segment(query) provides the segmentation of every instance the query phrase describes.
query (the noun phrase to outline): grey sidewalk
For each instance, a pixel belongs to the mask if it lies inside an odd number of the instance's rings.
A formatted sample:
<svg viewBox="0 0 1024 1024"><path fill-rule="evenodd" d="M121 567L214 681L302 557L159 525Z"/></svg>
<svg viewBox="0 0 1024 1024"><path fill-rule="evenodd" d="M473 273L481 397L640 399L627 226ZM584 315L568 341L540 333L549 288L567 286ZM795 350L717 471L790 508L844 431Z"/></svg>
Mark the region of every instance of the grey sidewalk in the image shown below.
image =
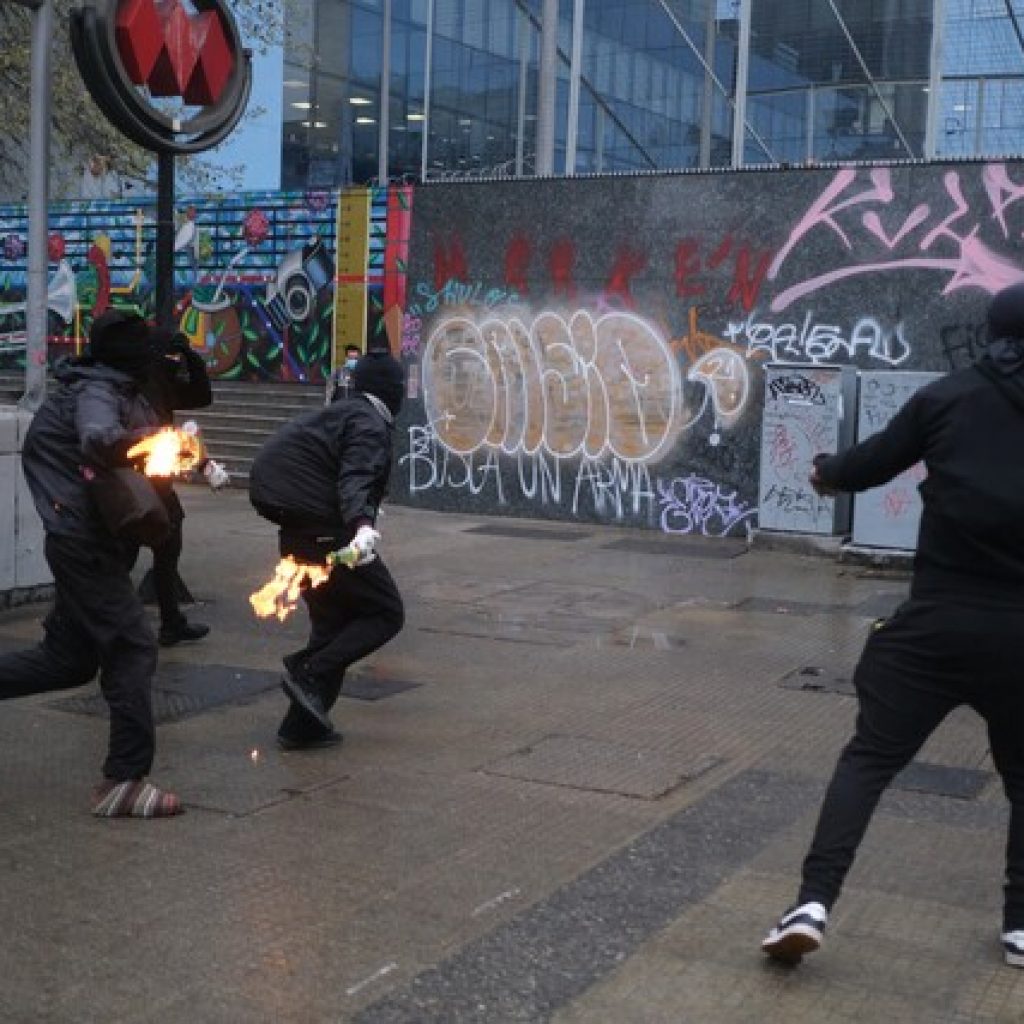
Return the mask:
<svg viewBox="0 0 1024 1024"><path fill-rule="evenodd" d="M877 816L822 951L794 972L772 968L758 952L761 935L794 892L799 864L829 771L853 720L847 680L871 620L899 600L906 577L734 544L603 528L390 509L382 525L386 558L408 601L407 629L360 671L334 716L347 739L339 750L284 754L272 742L285 701L276 686L279 660L305 633L301 612L284 624L256 622L246 601L277 561L273 527L251 514L244 494L188 490L184 578L203 605L190 613L214 627L207 642L163 652L156 685L160 717L156 779L178 789L190 808L181 820L103 823L87 815L87 800L105 747L105 719L94 687L0 705L0 1020L5 1024L437 1024L553 1021L559 1024L731 1024L738 1022L1024 1023L1024 972L1003 967L997 940L1006 813L980 724L966 713L946 723ZM36 641L41 607L0 613L0 650Z"/></svg>

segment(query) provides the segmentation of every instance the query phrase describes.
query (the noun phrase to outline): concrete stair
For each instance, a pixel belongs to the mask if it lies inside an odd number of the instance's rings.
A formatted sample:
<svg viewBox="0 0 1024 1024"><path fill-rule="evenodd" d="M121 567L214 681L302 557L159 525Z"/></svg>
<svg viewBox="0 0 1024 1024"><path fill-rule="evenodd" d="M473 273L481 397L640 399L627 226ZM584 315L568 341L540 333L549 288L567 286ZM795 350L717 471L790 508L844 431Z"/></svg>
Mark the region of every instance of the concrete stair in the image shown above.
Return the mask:
<svg viewBox="0 0 1024 1024"><path fill-rule="evenodd" d="M299 414L323 406L325 394L325 386L279 383L213 381L214 402L206 409L183 411L176 415L178 422L193 418L199 425L211 457L224 465L235 480L243 484L247 479L253 457L268 437L281 425ZM0 371L0 405L16 403L24 388L24 374L16 371Z"/></svg>
<svg viewBox="0 0 1024 1024"><path fill-rule="evenodd" d="M213 381L214 402L209 408L179 412L175 418L180 422L193 418L200 426L210 457L224 465L234 480L243 483L247 480L253 458L268 437L282 425L296 416L324 406L325 387L321 385L274 383Z"/></svg>

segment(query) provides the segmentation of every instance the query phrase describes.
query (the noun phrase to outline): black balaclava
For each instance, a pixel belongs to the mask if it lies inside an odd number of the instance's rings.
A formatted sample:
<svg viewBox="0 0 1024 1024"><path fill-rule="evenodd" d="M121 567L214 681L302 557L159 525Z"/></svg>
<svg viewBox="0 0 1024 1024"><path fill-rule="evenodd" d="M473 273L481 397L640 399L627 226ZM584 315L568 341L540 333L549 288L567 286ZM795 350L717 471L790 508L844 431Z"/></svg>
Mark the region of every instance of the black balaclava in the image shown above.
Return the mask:
<svg viewBox="0 0 1024 1024"><path fill-rule="evenodd" d="M988 323L988 344L985 358L996 370L1005 375L1015 374L1024 367L1024 282L1002 290L993 297L990 303L987 317Z"/></svg>
<svg viewBox="0 0 1024 1024"><path fill-rule="evenodd" d="M150 328L140 316L110 309L95 320L90 330L88 352L94 361L137 377L145 376L153 356L150 338Z"/></svg>
<svg viewBox="0 0 1024 1024"><path fill-rule="evenodd" d="M376 350L369 352L359 359L352 373L352 385L356 391L372 394L383 402L394 416L398 415L404 396L404 373L401 363L384 350Z"/></svg>

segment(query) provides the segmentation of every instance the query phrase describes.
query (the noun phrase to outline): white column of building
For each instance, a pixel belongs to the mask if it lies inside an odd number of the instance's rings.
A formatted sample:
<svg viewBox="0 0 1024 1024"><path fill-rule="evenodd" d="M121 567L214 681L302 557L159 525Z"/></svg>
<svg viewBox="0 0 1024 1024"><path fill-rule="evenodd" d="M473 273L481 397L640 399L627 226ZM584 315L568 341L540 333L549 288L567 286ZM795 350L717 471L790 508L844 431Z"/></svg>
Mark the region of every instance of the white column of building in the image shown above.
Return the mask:
<svg viewBox="0 0 1024 1024"><path fill-rule="evenodd" d="M378 123L379 132L378 149L378 182L382 187L387 185L389 174L388 153L389 149L390 119L391 34L392 0L383 0L382 21L382 43L380 85L380 109Z"/></svg>
<svg viewBox="0 0 1024 1024"><path fill-rule="evenodd" d="M576 171L576 160L578 136L580 95L580 86L585 0L574 0L570 65L570 83L565 166L565 175L573 175Z"/></svg>
<svg viewBox="0 0 1024 1024"><path fill-rule="evenodd" d="M434 12L435 0L428 0L425 52L423 118L421 122L422 129L421 150L421 171L420 180L426 182L428 171L430 122L431 110L430 105L431 97L434 21Z"/></svg>
<svg viewBox="0 0 1024 1024"><path fill-rule="evenodd" d="M932 38L929 68L930 72L924 143L924 159L935 159L938 147L938 123L941 106L942 78L942 62L944 38L945 5L944 0L933 0L932 21Z"/></svg>
<svg viewBox="0 0 1024 1024"><path fill-rule="evenodd" d="M518 27L519 74L517 104L517 120L515 158L515 175L522 176L524 171L526 108L529 61L531 44L530 29L527 15L517 7Z"/></svg>
<svg viewBox="0 0 1024 1024"><path fill-rule="evenodd" d="M732 150L732 167L743 167L746 135L746 115L751 24L751 10L752 0L739 0L739 31L734 102Z"/></svg>
<svg viewBox="0 0 1024 1024"><path fill-rule="evenodd" d="M539 67L536 157L536 174L540 176L551 176L554 172L555 116L556 100L557 39L559 4L558 0L543 0L541 23L541 45Z"/></svg>

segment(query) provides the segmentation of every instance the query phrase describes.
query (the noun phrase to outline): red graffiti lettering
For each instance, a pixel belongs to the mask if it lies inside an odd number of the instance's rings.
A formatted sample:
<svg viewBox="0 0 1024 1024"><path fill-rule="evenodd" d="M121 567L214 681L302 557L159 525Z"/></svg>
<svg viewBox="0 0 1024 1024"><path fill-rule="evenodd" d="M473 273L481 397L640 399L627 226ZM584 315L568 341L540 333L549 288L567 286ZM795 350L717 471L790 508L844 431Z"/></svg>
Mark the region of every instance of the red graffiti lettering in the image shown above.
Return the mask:
<svg viewBox="0 0 1024 1024"><path fill-rule="evenodd" d="M555 242L550 252L550 270L553 292L572 299L575 295L576 290L573 278L573 271L575 260L575 250L573 242L568 239L562 239Z"/></svg>
<svg viewBox="0 0 1024 1024"><path fill-rule="evenodd" d="M436 291L440 291L451 280L466 281L469 275L465 253L461 241L458 237L452 237L447 249L441 240L436 240L434 247L434 286Z"/></svg>
<svg viewBox="0 0 1024 1024"><path fill-rule="evenodd" d="M528 294L527 271L531 256L530 243L525 236L519 235L512 239L507 248L505 258L505 282L508 288L524 295Z"/></svg>
<svg viewBox="0 0 1024 1024"><path fill-rule="evenodd" d="M733 242L731 235L727 235L711 255L708 262L711 269L717 269L725 260L728 256L731 250Z"/></svg>
<svg viewBox="0 0 1024 1024"><path fill-rule="evenodd" d="M737 252L735 265L733 282L727 297L730 302L740 302L747 313L752 311L767 273L771 258L770 250L763 253L756 259L755 265L751 268L751 253L745 245Z"/></svg>
<svg viewBox="0 0 1024 1024"><path fill-rule="evenodd" d="M606 296L617 296L627 308L635 308L635 301L632 294L631 287L632 278L647 267L647 257L639 251L634 249L627 245L620 249L605 289Z"/></svg>
<svg viewBox="0 0 1024 1024"><path fill-rule="evenodd" d="M703 294L705 290L704 284L690 280L701 271L701 260L698 243L693 238L687 238L677 244L675 252L675 269L674 276L676 287L676 295L681 298L691 297Z"/></svg>

